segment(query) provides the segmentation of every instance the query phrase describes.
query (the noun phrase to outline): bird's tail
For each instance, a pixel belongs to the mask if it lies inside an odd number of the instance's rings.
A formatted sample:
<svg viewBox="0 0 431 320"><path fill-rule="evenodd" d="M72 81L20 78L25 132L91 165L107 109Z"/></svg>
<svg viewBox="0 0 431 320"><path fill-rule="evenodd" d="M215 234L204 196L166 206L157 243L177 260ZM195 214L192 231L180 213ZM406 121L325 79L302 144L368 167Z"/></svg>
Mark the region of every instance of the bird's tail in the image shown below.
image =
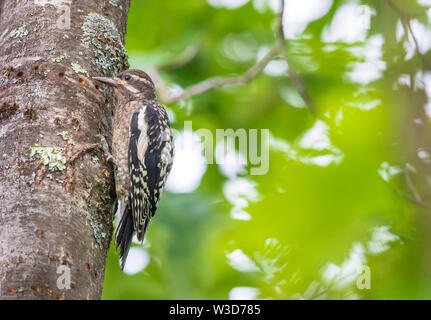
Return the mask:
<svg viewBox="0 0 431 320"><path fill-rule="evenodd" d="M116 248L120 247L120 260L121 268L123 271L132 240L134 232L133 223L132 210L131 206L130 201L127 201L127 204L124 211L123 210L122 216L116 230L115 235L115 242Z"/></svg>
<svg viewBox="0 0 431 320"><path fill-rule="evenodd" d="M138 230L137 231L137 237L138 241L141 241L141 244L144 240L144 238L147 231L150 220L150 218L149 217L145 217L145 220L144 218L142 229Z"/></svg>

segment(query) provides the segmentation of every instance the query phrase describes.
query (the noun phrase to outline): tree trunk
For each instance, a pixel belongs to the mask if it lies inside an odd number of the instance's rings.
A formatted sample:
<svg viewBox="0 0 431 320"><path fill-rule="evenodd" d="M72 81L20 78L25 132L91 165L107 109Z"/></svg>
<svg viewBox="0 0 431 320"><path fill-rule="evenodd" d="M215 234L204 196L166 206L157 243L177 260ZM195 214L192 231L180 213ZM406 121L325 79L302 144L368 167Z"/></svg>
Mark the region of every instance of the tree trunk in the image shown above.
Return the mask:
<svg viewBox="0 0 431 320"><path fill-rule="evenodd" d="M90 76L115 74L127 67L127 57L123 46L130 0L14 0L0 0L0 299L101 299L106 259L111 238L112 228L114 195L112 167L106 162L97 134L103 134L110 143L113 107L111 92L95 83Z"/></svg>

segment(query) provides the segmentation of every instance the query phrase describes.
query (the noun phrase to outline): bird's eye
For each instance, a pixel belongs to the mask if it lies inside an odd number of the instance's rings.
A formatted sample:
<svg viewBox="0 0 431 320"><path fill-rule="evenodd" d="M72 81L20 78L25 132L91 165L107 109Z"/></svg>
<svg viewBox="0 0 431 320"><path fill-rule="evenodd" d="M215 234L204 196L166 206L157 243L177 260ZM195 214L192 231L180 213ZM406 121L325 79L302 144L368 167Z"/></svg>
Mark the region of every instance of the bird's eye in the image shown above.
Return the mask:
<svg viewBox="0 0 431 320"><path fill-rule="evenodd" d="M131 76L129 75L125 75L124 78L124 80L129 81L131 78Z"/></svg>

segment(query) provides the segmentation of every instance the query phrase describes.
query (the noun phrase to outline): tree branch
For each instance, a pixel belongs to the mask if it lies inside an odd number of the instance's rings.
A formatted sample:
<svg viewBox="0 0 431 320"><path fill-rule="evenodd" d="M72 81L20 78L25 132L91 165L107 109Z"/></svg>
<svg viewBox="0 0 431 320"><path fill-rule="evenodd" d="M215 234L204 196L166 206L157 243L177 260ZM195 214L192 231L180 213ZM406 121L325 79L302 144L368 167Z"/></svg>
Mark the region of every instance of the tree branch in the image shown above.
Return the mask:
<svg viewBox="0 0 431 320"><path fill-rule="evenodd" d="M308 107L311 112L316 114L317 110L315 104L305 87L305 86L302 80L288 57L287 53L284 49L281 53L283 57L288 64L288 73L291 80L301 97ZM285 49L287 45L287 41L284 32L283 17L285 10L285 1L281 0L281 8L279 17L278 22L277 31L277 40L282 48Z"/></svg>
<svg viewBox="0 0 431 320"><path fill-rule="evenodd" d="M289 65L288 72L293 84L312 113L316 113L316 107L311 97L308 93L300 77L292 64L289 63L285 48L287 44L284 33L283 22L283 17L285 10L284 0L281 0L281 7L276 28L276 40L274 45L263 58L250 68L244 74L237 76L220 76L207 79L189 87L177 95L172 95L161 78L159 73L160 67L150 67L148 71L155 82L159 92L160 97L163 103L168 104L193 97L215 88L220 87L243 85L247 83L259 75L269 63L274 59L281 56Z"/></svg>
<svg viewBox="0 0 431 320"><path fill-rule="evenodd" d="M159 89L159 93L162 101L167 104L182 100L187 99L205 92L211 89L218 87L241 85L245 84L261 73L268 63L280 54L280 47L276 45L257 63L241 76L214 77L210 78L196 84L186 89L176 96L171 96L169 92L158 74L157 68L153 67L148 70Z"/></svg>
<svg viewBox="0 0 431 320"><path fill-rule="evenodd" d="M199 52L200 48L200 44L196 44L191 46L190 46L176 58L174 60L161 64L157 65L157 70L168 70L177 69L182 67L187 64L194 59Z"/></svg>
<svg viewBox="0 0 431 320"><path fill-rule="evenodd" d="M408 187L412 193L416 202L421 205L424 205L424 202L420 194L416 188L410 176L409 169L407 163L406 164L404 167L404 176Z"/></svg>
<svg viewBox="0 0 431 320"><path fill-rule="evenodd" d="M408 40L408 35L410 34L414 44L416 53L421 59L425 66L428 70L431 70L431 65L427 58L420 52L419 47L419 43L413 31L411 24L411 20L412 16L411 15L400 8L391 0L385 0L388 5L392 9L399 15L401 23Z"/></svg>

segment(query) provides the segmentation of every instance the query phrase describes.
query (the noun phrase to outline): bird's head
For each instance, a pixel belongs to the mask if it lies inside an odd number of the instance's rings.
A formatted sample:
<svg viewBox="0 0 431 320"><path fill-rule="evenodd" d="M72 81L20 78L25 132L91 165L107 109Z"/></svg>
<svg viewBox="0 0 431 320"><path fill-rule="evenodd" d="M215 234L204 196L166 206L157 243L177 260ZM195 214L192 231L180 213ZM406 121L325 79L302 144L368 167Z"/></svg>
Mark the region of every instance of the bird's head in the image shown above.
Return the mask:
<svg viewBox="0 0 431 320"><path fill-rule="evenodd" d="M128 101L138 99L140 98L153 99L156 97L155 92L155 86L152 80L147 73L143 71L134 69L130 69L122 72L114 77L93 77L93 79L100 81L109 85L113 87L116 95L118 99Z"/></svg>

